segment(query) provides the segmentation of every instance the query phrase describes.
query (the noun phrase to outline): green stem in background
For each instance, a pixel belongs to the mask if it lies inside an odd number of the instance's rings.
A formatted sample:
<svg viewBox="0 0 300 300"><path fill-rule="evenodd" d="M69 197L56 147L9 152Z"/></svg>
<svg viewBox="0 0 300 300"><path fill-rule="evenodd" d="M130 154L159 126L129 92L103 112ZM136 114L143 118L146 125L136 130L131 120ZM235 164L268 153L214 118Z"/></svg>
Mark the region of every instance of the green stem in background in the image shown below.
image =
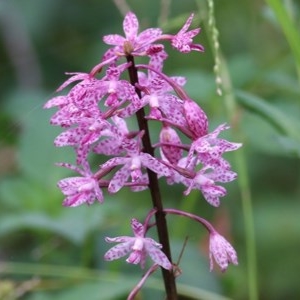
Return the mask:
<svg viewBox="0 0 300 300"><path fill-rule="evenodd" d="M246 159L243 148L242 148L235 152L236 168L238 175L238 182L241 195L243 213L245 230L247 258L248 276L249 296L249 300L258 300L257 273L256 244L255 238L254 221L252 202ZM243 139L243 136L240 130L235 122L236 117L238 114L238 110L234 93L231 84L230 76L225 59L222 56L221 61L221 77L223 84L223 88L225 104L230 123L234 128L235 136L240 143Z"/></svg>
<svg viewBox="0 0 300 300"><path fill-rule="evenodd" d="M248 275L248 300L258 300L257 271L256 246L255 236L254 221L252 203L249 180L248 176L246 159L243 149L239 149L239 151L235 151L236 170L239 175L238 182L241 196L243 213L245 230L246 248ZM207 0L208 6L208 21L205 25L211 34L208 34L215 59L215 65L214 70L216 74L217 94L224 94L224 101L229 121L234 130L236 139L240 142L244 139L238 127L236 121L238 114L238 107L233 90L229 71L225 59L222 55L218 40L218 31L216 27L214 13L214 4L213 0ZM202 1L198 0L197 1L200 12L203 8Z"/></svg>
<svg viewBox="0 0 300 300"><path fill-rule="evenodd" d="M300 37L299 32L293 22L292 17L289 13L282 0L265 0L266 2L270 7L273 11L278 21L287 40L294 56L296 64L296 68L298 75L298 79L300 82Z"/></svg>

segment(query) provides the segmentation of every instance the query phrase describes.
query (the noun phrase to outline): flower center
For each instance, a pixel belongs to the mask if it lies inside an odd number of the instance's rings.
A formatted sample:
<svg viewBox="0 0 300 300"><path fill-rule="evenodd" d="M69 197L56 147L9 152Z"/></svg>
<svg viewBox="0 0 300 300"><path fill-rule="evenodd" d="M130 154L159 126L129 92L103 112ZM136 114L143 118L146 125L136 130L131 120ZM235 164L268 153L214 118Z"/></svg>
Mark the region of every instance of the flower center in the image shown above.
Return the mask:
<svg viewBox="0 0 300 300"><path fill-rule="evenodd" d="M132 51L133 53L134 48L131 42L129 41L125 41L123 45L123 50L125 55L127 56L131 55Z"/></svg>

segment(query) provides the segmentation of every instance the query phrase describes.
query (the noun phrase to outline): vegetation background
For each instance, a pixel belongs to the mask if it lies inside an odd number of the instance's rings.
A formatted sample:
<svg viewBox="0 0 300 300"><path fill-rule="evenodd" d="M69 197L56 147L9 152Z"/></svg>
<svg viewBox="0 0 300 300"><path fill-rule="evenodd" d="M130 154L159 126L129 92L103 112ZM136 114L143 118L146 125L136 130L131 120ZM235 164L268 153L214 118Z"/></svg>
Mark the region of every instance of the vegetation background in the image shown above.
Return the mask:
<svg viewBox="0 0 300 300"><path fill-rule="evenodd" d="M193 192L187 199L182 196L183 187L162 185L162 192L166 205L189 210L211 220L236 248L239 254L239 267L230 266L225 274L209 270L206 232L196 224L174 217L168 217L174 259L178 257L186 236L189 237L180 265L183 273L178 279L182 299L263 299L267 300L300 299L299 271L300 229L299 215L300 207L300 34L300 2L295 0L264 0L223 1L189 0L181 1L161 0L128 0L127 4L139 17L141 28L162 26L166 32L177 32L190 12L196 12L197 18L192 26L203 28L197 41L206 47L205 53L180 54L171 49L164 70L167 74L187 76L186 90L206 111L210 119L210 129L223 122L229 123L233 128L227 136L231 141L243 142L243 149L227 156L239 174L238 180L227 185L228 195L217 210L206 204L199 192ZM104 206L96 203L92 207L63 208L61 204L63 197L55 183L69 173L53 165L58 161L72 162L74 157L71 149L58 149L53 146L53 139L61 130L48 125L52 111L44 111L41 106L55 94L55 90L66 78L64 72L89 71L100 59L106 48L101 39L104 34L122 33L122 1L96 0L1 0L0 6L0 255L0 299L7 300L19 299L34 300L125 299L129 291L139 280L141 273L138 267L127 266L123 261L108 263L103 261L102 256L109 247L103 240L104 236L126 235L130 233L129 219L133 216L143 219L150 204L148 192L132 193L125 190L113 196L107 195ZM139 299L163 299L161 275L158 271L156 276L149 280ZM223 96L217 96L217 87L223 89ZM218 87L215 83L217 76L223 81ZM219 50L215 46L217 36L220 44Z"/></svg>

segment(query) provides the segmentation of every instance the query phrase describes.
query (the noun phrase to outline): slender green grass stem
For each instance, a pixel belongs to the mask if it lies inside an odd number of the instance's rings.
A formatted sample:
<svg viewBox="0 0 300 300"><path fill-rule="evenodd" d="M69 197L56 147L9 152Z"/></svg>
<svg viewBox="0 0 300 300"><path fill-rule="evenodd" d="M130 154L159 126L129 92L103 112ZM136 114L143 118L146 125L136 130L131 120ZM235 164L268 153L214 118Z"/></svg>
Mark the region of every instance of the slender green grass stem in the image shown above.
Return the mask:
<svg viewBox="0 0 300 300"><path fill-rule="evenodd" d="M242 148L235 152L236 169L239 176L238 181L241 197L245 230L246 250L248 274L248 282L249 300L258 300L257 271L256 246L255 236L254 221L252 202L246 158ZM229 73L225 59L220 54L221 66L221 70L220 74L223 84L223 88L226 111L231 125L234 125L236 117L238 114L238 110L234 93L232 87ZM240 142L242 142L243 138L238 126L234 126L234 132L235 138Z"/></svg>
<svg viewBox="0 0 300 300"><path fill-rule="evenodd" d="M253 211L249 180L245 155L243 150L240 149L235 152L236 170L239 175L238 182L241 196L243 215L246 246L248 291L248 300L258 300L257 272L256 247ZM231 79L225 58L222 55L218 39L218 28L217 30L214 14L214 0L207 0L208 8L208 19L205 23L206 31L209 33L208 36L215 59L215 65L214 70L216 74L217 93L223 96L226 112L231 126L233 127L235 140L242 142L243 138L242 134L236 121L238 114L238 107L233 90ZM197 0L200 13L204 14L200 11L203 7L202 1Z"/></svg>

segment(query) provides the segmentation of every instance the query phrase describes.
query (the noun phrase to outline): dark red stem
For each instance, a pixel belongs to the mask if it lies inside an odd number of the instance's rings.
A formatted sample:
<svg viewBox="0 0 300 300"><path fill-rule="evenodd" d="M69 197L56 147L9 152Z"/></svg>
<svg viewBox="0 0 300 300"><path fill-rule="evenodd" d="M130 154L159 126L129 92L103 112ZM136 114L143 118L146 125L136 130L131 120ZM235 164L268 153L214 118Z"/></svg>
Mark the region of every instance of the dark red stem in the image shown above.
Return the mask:
<svg viewBox="0 0 300 300"><path fill-rule="evenodd" d="M171 255L169 239L167 225L160 192L157 175L151 170L147 169L149 180L149 187L151 195L153 207L157 209L156 210L155 217L159 240L163 247L163 251L172 263ZM144 131L144 134L142 138L143 148L144 146L144 152L154 156L154 150L151 143L148 124L145 118L145 112L143 108L136 113L139 129ZM177 300L177 293L175 279L173 272L165 269L161 267L166 293L168 300ZM132 63L128 69L130 80L132 85L134 86L138 83L138 79L137 70L135 66L134 59L132 55L127 55L127 61ZM136 87L136 92L141 99L141 92Z"/></svg>

